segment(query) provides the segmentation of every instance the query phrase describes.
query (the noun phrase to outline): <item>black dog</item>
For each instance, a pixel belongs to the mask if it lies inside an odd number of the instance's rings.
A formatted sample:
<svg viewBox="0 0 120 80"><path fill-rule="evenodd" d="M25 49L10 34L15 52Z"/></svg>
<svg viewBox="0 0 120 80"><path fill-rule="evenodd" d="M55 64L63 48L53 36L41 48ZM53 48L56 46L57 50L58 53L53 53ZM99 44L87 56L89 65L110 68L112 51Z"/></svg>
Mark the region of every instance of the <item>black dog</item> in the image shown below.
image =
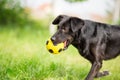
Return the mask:
<svg viewBox="0 0 120 80"><path fill-rule="evenodd" d="M107 71L99 72L99 71L102 66L102 61L105 60L111 59L117 57L120 53L120 26L106 24L92 21L88 20L83 20L79 18L75 17L72 17L64 15L61 15L57 17L53 22L54 25L58 25L58 27L57 31L51 38L51 39L55 45L61 42L64 42L65 47L63 48L66 49L71 44L78 49L79 52L81 56L82 56L91 62L92 66L91 65L91 69L88 75L85 80L93 80L95 76L96 77L100 77L108 75L110 73Z"/></svg>

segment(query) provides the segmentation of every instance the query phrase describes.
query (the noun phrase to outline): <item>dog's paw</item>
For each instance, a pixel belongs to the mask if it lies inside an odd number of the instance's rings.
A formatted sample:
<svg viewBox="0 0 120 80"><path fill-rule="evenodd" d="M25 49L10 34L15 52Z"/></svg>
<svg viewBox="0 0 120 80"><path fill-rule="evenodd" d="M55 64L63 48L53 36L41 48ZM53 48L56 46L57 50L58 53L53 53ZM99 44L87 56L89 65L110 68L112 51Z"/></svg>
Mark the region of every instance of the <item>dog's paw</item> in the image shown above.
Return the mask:
<svg viewBox="0 0 120 80"><path fill-rule="evenodd" d="M103 71L103 75L104 74L103 76L105 76L110 74L109 71Z"/></svg>
<svg viewBox="0 0 120 80"><path fill-rule="evenodd" d="M97 73L95 77L97 78L109 75L110 74L109 71L105 71Z"/></svg>

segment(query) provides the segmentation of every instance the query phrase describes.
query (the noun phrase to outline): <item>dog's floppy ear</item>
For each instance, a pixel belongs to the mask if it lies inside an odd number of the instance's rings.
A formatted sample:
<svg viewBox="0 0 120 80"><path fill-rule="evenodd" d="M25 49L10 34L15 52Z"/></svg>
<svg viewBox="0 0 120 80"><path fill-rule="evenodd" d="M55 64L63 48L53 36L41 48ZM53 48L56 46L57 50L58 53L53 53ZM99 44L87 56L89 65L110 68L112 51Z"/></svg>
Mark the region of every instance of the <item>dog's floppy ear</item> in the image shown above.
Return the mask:
<svg viewBox="0 0 120 80"><path fill-rule="evenodd" d="M52 23L52 24L56 25L60 23L64 18L69 17L66 15L60 15L56 17Z"/></svg>
<svg viewBox="0 0 120 80"><path fill-rule="evenodd" d="M76 17L71 17L70 19L71 29L74 33L75 32L82 28L84 25L84 20L81 19Z"/></svg>

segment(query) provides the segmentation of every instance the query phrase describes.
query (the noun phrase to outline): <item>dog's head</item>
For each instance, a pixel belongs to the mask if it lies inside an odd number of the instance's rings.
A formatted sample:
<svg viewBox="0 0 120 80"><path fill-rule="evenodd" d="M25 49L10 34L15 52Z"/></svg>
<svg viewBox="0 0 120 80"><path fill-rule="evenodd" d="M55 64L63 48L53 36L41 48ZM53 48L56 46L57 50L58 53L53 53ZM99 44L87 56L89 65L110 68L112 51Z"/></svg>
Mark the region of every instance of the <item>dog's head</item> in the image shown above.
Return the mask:
<svg viewBox="0 0 120 80"><path fill-rule="evenodd" d="M76 17L72 17L65 15L59 15L59 16L55 18L55 19L52 23L52 24L57 25L57 30L55 34L51 37L52 42L53 40L54 45L58 44L59 43L64 42L64 49L66 49L74 40L76 32L77 34L79 30L80 32L80 30L84 25L84 21Z"/></svg>

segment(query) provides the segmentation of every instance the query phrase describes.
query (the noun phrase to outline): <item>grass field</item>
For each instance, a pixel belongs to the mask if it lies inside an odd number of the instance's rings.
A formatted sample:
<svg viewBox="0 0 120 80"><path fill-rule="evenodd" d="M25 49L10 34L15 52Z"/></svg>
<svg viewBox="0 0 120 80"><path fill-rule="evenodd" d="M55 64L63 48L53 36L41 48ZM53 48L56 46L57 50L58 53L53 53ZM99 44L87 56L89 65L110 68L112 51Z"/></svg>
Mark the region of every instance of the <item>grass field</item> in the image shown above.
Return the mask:
<svg viewBox="0 0 120 80"><path fill-rule="evenodd" d="M65 51L60 54L56 55L51 54L46 50L45 45L46 41L50 36L47 28L39 29L32 29L27 26L27 27L23 29L19 28L0 28L0 80L84 80L84 79L88 72L91 66L89 62L81 57L78 53L76 49L71 46ZM117 57L116 59L104 62L102 70L109 70L111 73L111 75L102 78L94 79L97 80L120 80L120 57Z"/></svg>

